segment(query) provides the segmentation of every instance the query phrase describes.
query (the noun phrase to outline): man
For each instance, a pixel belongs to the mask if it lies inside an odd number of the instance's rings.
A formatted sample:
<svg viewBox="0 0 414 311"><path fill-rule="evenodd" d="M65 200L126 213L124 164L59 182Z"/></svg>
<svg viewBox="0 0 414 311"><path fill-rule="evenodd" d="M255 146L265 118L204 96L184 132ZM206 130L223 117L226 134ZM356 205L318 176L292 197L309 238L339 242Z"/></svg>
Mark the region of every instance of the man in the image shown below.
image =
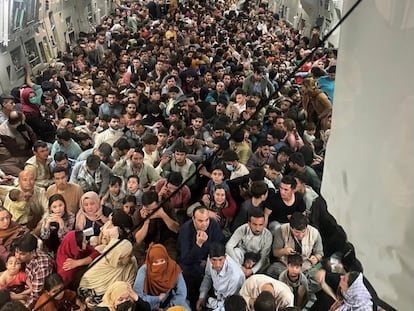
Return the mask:
<svg viewBox="0 0 414 311"><path fill-rule="evenodd" d="M8 95L2 94L0 97L0 108L1 106L0 115L0 124L1 124L8 120L9 117L11 112L14 111L15 105L14 97L10 95Z"/></svg>
<svg viewBox="0 0 414 311"><path fill-rule="evenodd" d="M271 154L270 149L270 142L264 139L259 141L257 146L257 151L251 155L246 165L249 170L254 169L252 168L262 167L266 164L269 164L275 162L275 157Z"/></svg>
<svg viewBox="0 0 414 311"><path fill-rule="evenodd" d="M40 250L37 250L37 238L30 233L26 233L18 239L16 243L15 254L15 258L26 265L25 271L27 275L27 279L32 284L31 293L25 301L25 306L31 310L42 293L44 284L46 277L53 273L55 264L53 260L47 254Z"/></svg>
<svg viewBox="0 0 414 311"><path fill-rule="evenodd" d="M148 133L152 133L153 132L150 128L145 126L142 122L141 120L135 120L132 124L132 128L126 131L125 135L124 135L131 147L138 147L142 146L142 140L144 136Z"/></svg>
<svg viewBox="0 0 414 311"><path fill-rule="evenodd" d="M114 161L112 157L112 150L113 148L108 144L104 142L99 147L88 149L81 153L77 159L77 162L86 160L91 154L98 156L101 160L101 161L109 166L112 166Z"/></svg>
<svg viewBox="0 0 414 311"><path fill-rule="evenodd" d="M103 142L107 143L112 147L117 140L121 138L123 134L122 130L120 130L120 119L119 115L117 115L113 114L109 123L109 128L100 133L95 136L95 147L99 147Z"/></svg>
<svg viewBox="0 0 414 311"><path fill-rule="evenodd" d="M260 93L262 98L268 98L276 91L273 85L267 77L264 70L261 66L255 66L253 74L247 76L243 83L243 89L247 95L252 96L255 92Z"/></svg>
<svg viewBox="0 0 414 311"><path fill-rule="evenodd" d="M283 116L278 115L273 121L273 128L277 129L275 130L285 131L284 118Z"/></svg>
<svg viewBox="0 0 414 311"><path fill-rule="evenodd" d="M319 78L318 81L319 88L327 94L330 101L333 103L335 86L336 68L336 66L330 66L326 71L327 75Z"/></svg>
<svg viewBox="0 0 414 311"><path fill-rule="evenodd" d="M177 191L183 181L181 174L177 172L171 172L166 179L164 178L158 181L155 186L155 189L159 197L159 201L165 201L171 207L175 210L180 221L181 224L183 219L185 218L185 214L191 198L191 192L188 186L184 185Z"/></svg>
<svg viewBox="0 0 414 311"><path fill-rule="evenodd" d="M157 149L158 139L157 135L149 133L142 138L143 147L142 150L144 154L144 160L148 165L153 166L158 163L159 163L160 159L159 153Z"/></svg>
<svg viewBox="0 0 414 311"><path fill-rule="evenodd" d="M258 296L255 301L252 307L255 311L271 311L278 310L277 306L272 293L270 290L263 290Z"/></svg>
<svg viewBox="0 0 414 311"><path fill-rule="evenodd" d="M314 169L309 166L305 165L305 162L303 154L299 152L295 152L290 155L289 160L289 165L291 169L295 172L301 173L304 174L305 178L307 178L310 187L318 193L320 193L321 183L321 181L319 177L314 170Z"/></svg>
<svg viewBox="0 0 414 311"><path fill-rule="evenodd" d="M72 139L72 135L71 134L68 130L64 128L61 128L57 130L56 135L56 141L53 143L51 151L51 156L54 157L55 153L61 151L65 153L69 158L76 159L82 152L82 150L78 144Z"/></svg>
<svg viewBox="0 0 414 311"><path fill-rule="evenodd" d="M191 178L186 182L187 186L191 188L196 185L197 177L195 173L196 171L196 167L194 163L190 159L186 158L187 152L186 147L178 145L174 153L172 158L167 162L161 161L157 169L161 171L162 177L166 177L171 171L178 172L182 175L184 182L191 176Z"/></svg>
<svg viewBox="0 0 414 311"><path fill-rule="evenodd" d="M80 103L80 99L76 96L70 96L68 99L68 104L70 107L64 113L64 118L68 118L75 122L77 121L77 114L82 113L85 117L87 119L91 118L95 118L95 114L89 108L81 106Z"/></svg>
<svg viewBox="0 0 414 311"><path fill-rule="evenodd" d="M235 151L231 149L227 149L229 150L224 151L223 156L222 158L226 165L226 169L231 172L230 176L230 180L232 180L249 174L249 171L245 165L239 162L239 157Z"/></svg>
<svg viewBox="0 0 414 311"><path fill-rule="evenodd" d="M219 310L224 306L224 302L226 298L239 292L239 291L245 280L245 276L239 265L231 257L226 255L224 245L220 243L214 243L210 244L209 257L206 265L204 277L200 287L200 291L199 298L196 305L196 310L201 311L204 304L208 308L215 310ZM214 297L208 297L210 289L214 291Z"/></svg>
<svg viewBox="0 0 414 311"><path fill-rule="evenodd" d="M108 115L115 115L113 114L120 116L122 113L124 108L122 104L117 103L117 93L113 91L109 91L107 97L107 102L106 102L99 106L99 116Z"/></svg>
<svg viewBox="0 0 414 311"><path fill-rule="evenodd" d="M302 272L303 259L300 254L295 254L287 256L287 269L280 274L279 280L284 283L290 287L294 295L294 305L300 308L304 308L308 300L308 281L306 277Z"/></svg>
<svg viewBox="0 0 414 311"><path fill-rule="evenodd" d="M202 114L200 113L194 113L192 114L191 115L191 127L192 127L194 131L194 135L196 139L201 141L202 143L209 142L213 139L212 138L209 132L206 127L202 126L204 125L204 119Z"/></svg>
<svg viewBox="0 0 414 311"><path fill-rule="evenodd" d="M79 184L84 192L95 191L101 197L106 194L109 186L109 178L112 173L109 167L102 163L100 158L96 155L92 154L86 160L78 162L75 166L73 170L72 174L69 182Z"/></svg>
<svg viewBox="0 0 414 311"><path fill-rule="evenodd" d="M283 173L282 175L283 168L281 164L277 163L272 163L268 165L263 166L266 173L266 178L271 181L275 188L276 189L278 189L280 186L281 181L283 177Z"/></svg>
<svg viewBox="0 0 414 311"><path fill-rule="evenodd" d="M230 180L245 176L249 174L249 171L245 165L239 162L239 157L237 154L237 152L231 149L229 149L223 152L223 160L226 165L226 169L230 172Z"/></svg>
<svg viewBox="0 0 414 311"><path fill-rule="evenodd" d="M246 97L246 93L240 88L235 90L235 103L231 103L227 106L226 111L226 115L230 117L232 121L237 121L239 118L242 112L246 110L246 101L247 101Z"/></svg>
<svg viewBox="0 0 414 311"><path fill-rule="evenodd" d="M309 225L306 216L297 212L292 215L289 223L281 225L274 233L273 250L273 256L279 260L273 263L267 270L267 274L277 279L278 279L280 274L287 268L287 256L297 253L301 255L303 259L302 269L306 276L306 272L317 264L323 258L323 250L322 239L317 229Z"/></svg>
<svg viewBox="0 0 414 311"><path fill-rule="evenodd" d="M40 234L40 227L42 222L42 218L48 215L48 201L44 189L39 187L35 186L35 180L33 172L29 170L24 170L19 173L18 180L19 185L17 189L22 191L24 195L25 199L27 203L25 207L25 212L27 217L22 217L18 223L24 225L25 225L35 233ZM8 194L5 199L4 206L7 208L11 200Z"/></svg>
<svg viewBox="0 0 414 311"><path fill-rule="evenodd" d="M162 87L161 91L161 95L168 94L171 87L172 88L177 88L177 96L179 96L183 95L183 91L182 90L177 84L177 77L173 75L170 75L166 77L166 84Z"/></svg>
<svg viewBox="0 0 414 311"><path fill-rule="evenodd" d="M272 240L273 238L271 233L265 226L265 217L263 211L259 209L253 209L250 213L248 223L237 228L226 245L226 253L238 263L246 277L250 277L252 274L256 274L260 270L265 268L269 261L269 256L272 244Z"/></svg>
<svg viewBox="0 0 414 311"><path fill-rule="evenodd" d="M179 225L174 210L171 208L163 206L159 207L159 199L158 194L154 191L149 191L143 193L142 200L142 206L137 214L136 220L135 218L133 223L138 223L139 227L135 233L135 239L138 245L139 249L143 251L141 255L144 255L146 250L151 242L156 243L161 243L167 248L168 252L171 256L175 257L176 247L176 240L179 229Z"/></svg>
<svg viewBox="0 0 414 311"><path fill-rule="evenodd" d="M289 307L293 306L294 298L293 294L289 287L283 283L274 279L269 276L262 274L256 274L247 279L240 290L240 295L246 300L249 310L255 310L255 303L260 294L264 292L268 292L271 294L276 305L276 307L271 310L281 310L282 308Z"/></svg>
<svg viewBox="0 0 414 311"><path fill-rule="evenodd" d="M144 154L142 150L138 148L130 149L125 156L115 163L113 169L113 173L118 176L122 178L125 182L128 177L132 175L136 175L139 177L140 187L143 188L153 185L161 178L160 176L154 168L154 167L144 162Z"/></svg>
<svg viewBox="0 0 414 311"><path fill-rule="evenodd" d="M249 310L256 310L255 307L256 307L255 303L261 293L266 292L270 292L272 299L275 303L275 308L271 309L272 311L276 310L280 310L286 307L293 306L294 300L294 296L292 292L289 287L282 282L274 279L269 276L262 274L257 274L247 279L243 285L240 291L240 295L244 298L248 306Z"/></svg>
<svg viewBox="0 0 414 311"><path fill-rule="evenodd" d="M50 171L53 172L54 168L58 166L61 167L65 168L66 172L67 172L67 176L70 176L72 172L73 168L77 162L77 161L73 159L69 159L65 152L59 151L57 151L53 157L54 161L53 160L50 164Z"/></svg>
<svg viewBox="0 0 414 311"><path fill-rule="evenodd" d="M179 231L177 243L177 261L182 269L188 292L188 296L192 309L195 310L196 302L198 298L198 292L203 276L210 245L214 242L224 243L224 236L219 224L214 220L209 218L209 212L207 208L203 206L197 206L193 212L193 217L182 225Z"/></svg>
<svg viewBox="0 0 414 311"><path fill-rule="evenodd" d="M294 176L295 180L297 184L295 188L295 192L301 193L303 196L303 200L305 204L306 209L305 212L308 217L311 213L314 202L319 202L318 197L319 199L319 196L311 187L306 184L308 182L306 177L301 173L296 173Z"/></svg>
<svg viewBox="0 0 414 311"><path fill-rule="evenodd" d="M7 121L0 124L0 138L1 142L0 147L0 169L7 174L17 176L23 168L25 163L33 154L32 148L36 140L36 136L32 129L27 125L25 123L25 118L23 114L12 110Z"/></svg>
<svg viewBox="0 0 414 311"><path fill-rule="evenodd" d="M187 150L186 158L197 164L201 163L204 158L204 153L203 146L199 141L195 139L195 133L193 127L186 127L182 132L182 137L180 137L174 142L170 148L168 148L167 152L171 152L176 149L179 144Z"/></svg>
<svg viewBox="0 0 414 311"><path fill-rule="evenodd" d="M168 138L169 132L167 128L163 127L162 127L158 129L157 138L158 138L157 149L159 153L160 154L164 154L164 153L169 147Z"/></svg>
<svg viewBox="0 0 414 311"><path fill-rule="evenodd" d="M35 178L35 182L36 186L41 187L45 189L53 183L50 168L50 164L52 160L49 156L49 149L47 143L41 141L37 141L34 145L33 149L35 154L31 158L26 161L25 170L29 170L33 172Z"/></svg>
<svg viewBox="0 0 414 311"><path fill-rule="evenodd" d="M66 168L58 166L53 169L53 176L54 184L50 185L46 192L46 195L48 199L55 194L61 194L65 200L67 210L75 214L76 214L79 208L80 199L83 194L81 187L77 184L71 183L68 182L68 173Z"/></svg>
<svg viewBox="0 0 414 311"><path fill-rule="evenodd" d="M225 87L225 84L221 81L219 81L216 85L216 89L209 92L205 100L207 102L213 105L217 105L217 104L222 98L225 102L229 102L230 98L230 96Z"/></svg>
<svg viewBox="0 0 414 311"><path fill-rule="evenodd" d="M236 231L236 229L245 224L249 221L249 216L254 210L258 209L262 211L266 209L267 203L266 205L267 196L268 198L269 189L266 183L262 180L256 180L251 182L250 189L251 198L244 201L241 206L232 224L232 231ZM267 217L269 216L265 212L265 227L267 227L268 221Z"/></svg>
<svg viewBox="0 0 414 311"><path fill-rule="evenodd" d="M265 214L269 214L269 229L273 234L280 224L289 222L291 215L296 212L303 213L305 212L305 204L303 200L303 197L300 193L296 192L295 193L296 183L295 179L291 176L287 175L282 178L279 188L279 192L275 194L272 199L273 205L265 207Z"/></svg>

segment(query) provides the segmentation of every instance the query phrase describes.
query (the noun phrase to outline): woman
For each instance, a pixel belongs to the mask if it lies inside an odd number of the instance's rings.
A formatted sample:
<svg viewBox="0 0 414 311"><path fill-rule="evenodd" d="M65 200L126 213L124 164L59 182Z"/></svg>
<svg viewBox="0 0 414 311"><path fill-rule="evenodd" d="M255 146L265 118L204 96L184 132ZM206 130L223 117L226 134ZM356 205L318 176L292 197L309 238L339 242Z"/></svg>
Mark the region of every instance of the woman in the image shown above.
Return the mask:
<svg viewBox="0 0 414 311"><path fill-rule="evenodd" d="M96 258L94 262L95 264L87 270L81 279L79 287L79 292L83 299L87 299L89 303L100 303L104 294L108 289L109 285L116 281L124 281L132 284L137 271L137 264L135 258L131 257L132 251L132 244L127 240L111 240L100 257ZM113 249L114 243L119 243ZM111 248L111 249L107 254L106 252Z"/></svg>
<svg viewBox="0 0 414 311"><path fill-rule="evenodd" d="M313 78L306 78L303 83L303 99L302 103L307 115L307 121L317 124L317 128L321 130L326 130L330 128L330 124L329 119L332 113L332 104L329 100L328 96L324 92L318 88L317 80Z"/></svg>
<svg viewBox="0 0 414 311"><path fill-rule="evenodd" d="M212 200L211 199L206 207L208 208L209 214L209 218L215 219L221 226L222 230L226 237L230 237L231 234L230 229L230 224L237 211L237 207L234 200L229 201L226 197L226 192L224 188L219 186L214 189ZM187 208L187 216L191 218L193 216L193 212L196 207L200 205L200 203L196 203Z"/></svg>
<svg viewBox="0 0 414 311"><path fill-rule="evenodd" d="M71 231L66 234L57 251L56 259L57 265L57 272L62 278L65 285L75 285L72 287L76 288L82 274L87 265L91 263L94 259L101 254L87 243L86 238L82 231Z"/></svg>
<svg viewBox="0 0 414 311"><path fill-rule="evenodd" d="M108 311L127 310L131 310L150 311L151 309L149 304L141 299L132 289L130 284L122 281L118 281L111 284L103 297L102 302L93 311Z"/></svg>
<svg viewBox="0 0 414 311"><path fill-rule="evenodd" d="M111 212L111 209L105 206L103 208L100 204L100 200L98 194L92 191L89 191L82 195L80 202L80 208L76 216L76 220L75 227L76 230L84 230L88 228L93 228L93 236L99 236L101 227L106 223Z"/></svg>
<svg viewBox="0 0 414 311"><path fill-rule="evenodd" d="M339 287L339 296L343 298L340 299L331 306L330 311L372 311L373 307L372 298L369 292L365 286L363 282L363 277L362 273L353 271L341 276Z"/></svg>
<svg viewBox="0 0 414 311"><path fill-rule="evenodd" d="M9 254L10 246L15 239L19 236L28 231L20 225L10 219L12 219L11 213L3 207L0 207L0 260L5 263Z"/></svg>
<svg viewBox="0 0 414 311"><path fill-rule="evenodd" d="M45 243L45 244L51 251L56 252L58 248L60 243L68 232L73 229L75 221L75 215L69 211L67 211L66 204L65 200L61 194L53 194L49 199L49 216L43 220L40 237Z"/></svg>
<svg viewBox="0 0 414 311"><path fill-rule="evenodd" d="M177 264L175 261L170 258L164 246L160 244L151 244L147 252L146 261L144 265L139 270L135 280L134 289L142 299L150 304L152 310L165 309L171 306L177 305L184 306L189 310L191 310L186 301L187 291L181 268Z"/></svg>
<svg viewBox="0 0 414 311"><path fill-rule="evenodd" d="M297 150L305 145L302 139L298 133L296 127L296 122L291 119L286 118L288 119L285 119L284 123L286 130L286 135L284 139L284 140L288 145L293 152L299 151Z"/></svg>
<svg viewBox="0 0 414 311"><path fill-rule="evenodd" d="M50 120L42 118L40 110L40 96L38 93L37 89L40 89L40 86L34 85L35 90L31 88L24 88L21 92L20 96L21 108L22 111L26 117L26 122L33 130L37 134L39 139L49 142L52 142L55 135L55 128L53 122Z"/></svg>

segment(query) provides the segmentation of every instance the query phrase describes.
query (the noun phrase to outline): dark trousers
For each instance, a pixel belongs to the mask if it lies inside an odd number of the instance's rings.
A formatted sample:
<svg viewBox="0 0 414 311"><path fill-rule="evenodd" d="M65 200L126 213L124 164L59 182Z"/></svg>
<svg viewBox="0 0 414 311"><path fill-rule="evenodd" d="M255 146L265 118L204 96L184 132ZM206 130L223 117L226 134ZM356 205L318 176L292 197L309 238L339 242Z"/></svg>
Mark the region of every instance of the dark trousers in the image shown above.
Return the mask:
<svg viewBox="0 0 414 311"><path fill-rule="evenodd" d="M200 287L203 277L203 275L194 273L183 272L184 279L187 287L187 299L189 300L191 309L196 311L196 303L199 297L199 291Z"/></svg>

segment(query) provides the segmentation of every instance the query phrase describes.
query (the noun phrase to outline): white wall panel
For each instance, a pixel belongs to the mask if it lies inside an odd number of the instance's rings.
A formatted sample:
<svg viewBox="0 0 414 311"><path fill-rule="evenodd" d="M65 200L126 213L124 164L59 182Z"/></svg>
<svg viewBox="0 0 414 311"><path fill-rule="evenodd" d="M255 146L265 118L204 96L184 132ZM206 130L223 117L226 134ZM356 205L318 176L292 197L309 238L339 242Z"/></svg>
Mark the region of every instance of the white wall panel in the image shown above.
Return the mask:
<svg viewBox="0 0 414 311"><path fill-rule="evenodd" d="M412 310L414 279L414 141L414 86L412 74L414 70L412 54L414 49L414 2L409 0L369 0L363 1L351 16L341 27L340 49L335 91L335 104L333 110L333 127L329 142L322 191L327 200L331 212L344 227L351 241L355 243L357 253L365 268L365 273L376 289L381 298L400 310ZM345 13L356 0L343 1Z"/></svg>

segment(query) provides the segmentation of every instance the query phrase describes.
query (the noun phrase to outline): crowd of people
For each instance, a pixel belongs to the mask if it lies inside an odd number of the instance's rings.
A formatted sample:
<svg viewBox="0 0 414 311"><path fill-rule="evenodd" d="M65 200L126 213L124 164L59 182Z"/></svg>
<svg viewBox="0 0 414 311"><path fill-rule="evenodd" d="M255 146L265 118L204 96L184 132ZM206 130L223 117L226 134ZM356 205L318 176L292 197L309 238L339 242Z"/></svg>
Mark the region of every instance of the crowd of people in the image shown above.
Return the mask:
<svg viewBox="0 0 414 311"><path fill-rule="evenodd" d="M321 46L318 26L308 36L296 30L268 9L266 2L186 2L149 0L145 2L117 2L114 12L92 33L80 32L78 42L38 77L31 76L30 67L26 68L26 84L0 96L0 195L2 202L0 209L0 300L1 310L195 310L247 310L264 311L287 310L373 310L371 295L365 286L361 267L345 233L329 213L320 192L325 150L331 127L337 52Z"/></svg>

